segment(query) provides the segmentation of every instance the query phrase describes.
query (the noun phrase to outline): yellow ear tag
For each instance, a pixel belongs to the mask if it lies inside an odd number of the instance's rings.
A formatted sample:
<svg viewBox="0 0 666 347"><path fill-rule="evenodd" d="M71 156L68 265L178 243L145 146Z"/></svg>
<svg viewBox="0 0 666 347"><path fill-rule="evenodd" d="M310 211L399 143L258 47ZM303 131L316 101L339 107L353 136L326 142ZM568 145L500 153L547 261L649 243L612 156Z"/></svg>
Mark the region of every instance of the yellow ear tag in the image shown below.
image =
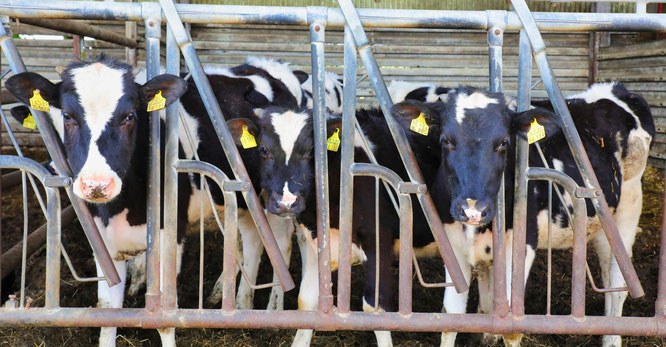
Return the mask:
<svg viewBox="0 0 666 347"><path fill-rule="evenodd" d="M528 145L536 142L546 137L544 126L540 125L537 121L538 120L534 119L530 126L530 128L527 134Z"/></svg>
<svg viewBox="0 0 666 347"><path fill-rule="evenodd" d="M161 89L148 104L147 109L148 112L160 110L164 108L166 104L166 100L162 95Z"/></svg>
<svg viewBox="0 0 666 347"><path fill-rule="evenodd" d="M41 111L48 112L50 111L50 107L48 101L44 100L40 93L39 89L35 89L33 92L33 96L30 99L30 107L34 109L35 110Z"/></svg>
<svg viewBox="0 0 666 347"><path fill-rule="evenodd" d="M335 132L327 139L327 150L330 151L337 152L339 148L341 142L339 136L339 128L336 128Z"/></svg>
<svg viewBox="0 0 666 347"><path fill-rule="evenodd" d="M257 147L257 144L255 138L252 134L249 133L247 126L243 126L242 130L242 134L240 138L241 144L244 149L247 149Z"/></svg>
<svg viewBox="0 0 666 347"><path fill-rule="evenodd" d="M23 121L23 127L30 129L36 129L37 127L35 120L32 114L28 114L28 115Z"/></svg>
<svg viewBox="0 0 666 347"><path fill-rule="evenodd" d="M427 123L423 114L424 113L420 113L419 117L416 118L411 121L410 128L413 132L415 132L424 136L427 136L429 131L429 127Z"/></svg>

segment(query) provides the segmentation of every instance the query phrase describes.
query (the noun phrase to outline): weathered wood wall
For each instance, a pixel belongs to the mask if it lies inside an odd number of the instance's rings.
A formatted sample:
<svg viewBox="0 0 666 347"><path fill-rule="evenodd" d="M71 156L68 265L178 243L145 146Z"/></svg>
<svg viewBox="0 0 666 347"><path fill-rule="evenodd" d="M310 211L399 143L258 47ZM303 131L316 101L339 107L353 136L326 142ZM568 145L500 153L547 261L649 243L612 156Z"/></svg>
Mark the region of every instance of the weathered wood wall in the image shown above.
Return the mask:
<svg viewBox="0 0 666 347"><path fill-rule="evenodd" d="M598 81L614 80L623 82L629 90L639 93L647 100L651 107L655 122L657 132L651 152L650 164L664 168L666 165L666 40L640 43L621 42L613 38L612 45L601 49L598 56L599 66Z"/></svg>

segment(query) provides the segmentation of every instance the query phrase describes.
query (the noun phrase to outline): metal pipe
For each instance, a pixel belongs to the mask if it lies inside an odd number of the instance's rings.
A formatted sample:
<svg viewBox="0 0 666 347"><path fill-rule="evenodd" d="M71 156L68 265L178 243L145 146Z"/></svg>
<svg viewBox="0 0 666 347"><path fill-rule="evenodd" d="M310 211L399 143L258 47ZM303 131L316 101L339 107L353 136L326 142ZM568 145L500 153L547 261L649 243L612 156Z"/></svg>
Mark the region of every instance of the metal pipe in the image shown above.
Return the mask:
<svg viewBox="0 0 666 347"><path fill-rule="evenodd" d="M161 258L160 211L161 206L160 157L160 150L161 140L159 111L149 112L150 120L150 131L149 170L147 205L147 219L146 279L145 307L151 311L156 311L162 304L162 279L160 275L161 263ZM159 13L150 13L145 21L146 57L147 82L159 74L160 66L160 49L161 27L159 19Z"/></svg>
<svg viewBox="0 0 666 347"><path fill-rule="evenodd" d="M70 20L47 19L41 18L24 18L20 20L23 23L50 29L66 33L77 35L82 37L85 36L131 48L136 48L138 45L137 41L121 35L109 30L101 29L93 26L85 22Z"/></svg>
<svg viewBox="0 0 666 347"><path fill-rule="evenodd" d="M600 186L572 119L563 96L556 81L546 55L545 44L538 29L537 25L524 0L512 0L512 3L524 26L531 43L537 65L552 104L560 120L560 125L586 186L593 189L599 189ZM620 237L611 212L605 199L601 196L592 200L618 265L629 288L631 296L635 298L643 296L644 292L629 256Z"/></svg>
<svg viewBox="0 0 666 347"><path fill-rule="evenodd" d="M537 315L499 319L491 315L475 314L413 313L407 316L394 312L386 312L379 315L373 313L353 312L344 315L338 314L323 315L314 311L277 311L241 310L228 314L221 314L216 310L180 309L157 315L143 309L81 308L61 308L57 310L38 308L23 310L8 308L0 308L0 326L33 326L78 327L105 326L154 328L166 327L187 328L212 328L241 329L254 328L289 329L302 328L324 330L369 330L486 332L497 334L516 332L535 334L571 334L590 335L615 334L631 336L645 336L666 337L666 321L653 317L616 317L588 316L583 319L559 315L548 317Z"/></svg>
<svg viewBox="0 0 666 347"><path fill-rule="evenodd" d="M339 232L338 277L337 304L339 313L350 313L351 282L352 223L353 207L353 176L349 170L354 160L354 147L355 127L354 122L356 106L356 76L357 64L356 47L349 27L344 28L344 74L343 97L343 109L341 139L341 158Z"/></svg>
<svg viewBox="0 0 666 347"><path fill-rule="evenodd" d="M339 4L344 13L358 48L359 53L370 78L373 88L377 97L389 128L403 163L411 181L417 184L423 184L424 180L405 134L392 116L390 110L392 106L392 102L381 73L372 53L367 36L364 31L358 15L350 0L338 0ZM426 192L417 196L432 232L442 258L448 269L457 292L463 292L467 290L468 286L450 244L430 194Z"/></svg>
<svg viewBox="0 0 666 347"><path fill-rule="evenodd" d="M656 316L666 319L666 190L665 188L663 199L662 219L661 230L661 240L659 264L659 273L658 290L655 309ZM664 171L664 182L666 182L666 171Z"/></svg>
<svg viewBox="0 0 666 347"><path fill-rule="evenodd" d="M159 5L155 3L114 3L69 1L13 0L0 0L0 14L12 17L25 18L92 19L135 21L144 21L143 13L154 11ZM176 7L184 23L210 24L250 24L307 25L307 11L305 7L208 5L200 4L178 4ZM539 30L546 32L595 31L666 31L666 20L661 14L643 14L639 17L630 13L576 13L536 12L533 15ZM385 9L358 9L364 27L421 28L451 28L488 30L490 26L486 11L436 11ZM328 27L343 27L346 22L342 10L335 8L327 8ZM516 13L507 11L507 31L518 31L523 27Z"/></svg>
<svg viewBox="0 0 666 347"><path fill-rule="evenodd" d="M104 242L86 204L74 194L71 186L64 188L67 194L77 215L82 227L105 277L110 287L119 283L120 279ZM61 141L47 115L43 112L30 109L35 119L48 152L60 174L69 177L73 176L72 171L62 149ZM3 25L0 25L0 45L11 69L16 74L27 71L25 67L12 38L8 36Z"/></svg>
<svg viewBox="0 0 666 347"><path fill-rule="evenodd" d="M528 166L529 154L529 146L526 140L516 136L516 152L515 156L516 166L514 178L515 182L514 191L513 232L513 258L511 292L511 310L513 315L520 316L524 315L525 268L527 199L527 180L525 174ZM528 110L530 106L532 69L532 59L530 43L525 31L521 29L519 40L519 69L518 92L518 111Z"/></svg>
<svg viewBox="0 0 666 347"><path fill-rule="evenodd" d="M163 12L181 49L182 54L195 82L211 121L221 143L225 154L230 163L231 168L236 178L246 182L250 182L249 176L226 124L220 108L194 47L172 2L167 0L160 0ZM263 208L254 188L250 184L250 189L242 193L246 201L249 210L262 238L265 248L274 270L285 292L295 288L294 284L266 218ZM149 3L140 3L144 6Z"/></svg>

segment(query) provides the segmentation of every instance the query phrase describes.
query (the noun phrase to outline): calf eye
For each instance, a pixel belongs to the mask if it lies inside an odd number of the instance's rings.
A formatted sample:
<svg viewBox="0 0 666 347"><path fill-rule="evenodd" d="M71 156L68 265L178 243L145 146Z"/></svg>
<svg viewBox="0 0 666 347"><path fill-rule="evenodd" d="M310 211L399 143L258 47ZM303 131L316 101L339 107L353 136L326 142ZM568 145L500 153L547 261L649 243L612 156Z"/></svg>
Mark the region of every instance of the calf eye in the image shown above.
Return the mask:
<svg viewBox="0 0 666 347"><path fill-rule="evenodd" d="M121 125L125 125L134 123L136 116L135 112L129 112L126 117L121 121Z"/></svg>
<svg viewBox="0 0 666 347"><path fill-rule="evenodd" d="M259 148L260 154L261 156L266 159L270 159L270 154L267 148L263 145Z"/></svg>
<svg viewBox="0 0 666 347"><path fill-rule="evenodd" d="M65 112L62 112L62 114L63 120L65 124L70 124L74 125L78 123L76 121L69 113Z"/></svg>
<svg viewBox="0 0 666 347"><path fill-rule="evenodd" d="M509 139L505 139L495 147L495 151L497 152L506 150L506 149L508 146Z"/></svg>
<svg viewBox="0 0 666 347"><path fill-rule="evenodd" d="M455 145L452 142L448 137L442 137L440 140L441 145L447 149L449 150L453 150L455 149Z"/></svg>

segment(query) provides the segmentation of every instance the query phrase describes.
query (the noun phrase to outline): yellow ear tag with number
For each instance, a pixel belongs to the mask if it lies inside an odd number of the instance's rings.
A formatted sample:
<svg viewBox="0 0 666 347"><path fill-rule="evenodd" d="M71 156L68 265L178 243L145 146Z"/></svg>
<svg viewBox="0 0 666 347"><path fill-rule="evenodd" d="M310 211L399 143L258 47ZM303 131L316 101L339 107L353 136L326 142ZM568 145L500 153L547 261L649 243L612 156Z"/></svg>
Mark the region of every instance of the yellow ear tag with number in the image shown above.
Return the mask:
<svg viewBox="0 0 666 347"><path fill-rule="evenodd" d="M528 132L527 135L528 144L531 144L536 142L546 137L544 126L540 125L535 118L531 124Z"/></svg>
<svg viewBox="0 0 666 347"><path fill-rule="evenodd" d="M35 89L33 92L33 95L30 99L30 107L36 110L45 112L49 112L50 108L49 103L45 100L43 98L40 93L39 89Z"/></svg>
<svg viewBox="0 0 666 347"><path fill-rule="evenodd" d="M32 114L29 113L27 117L23 120L23 127L30 129L36 129L37 127L35 120Z"/></svg>
<svg viewBox="0 0 666 347"><path fill-rule="evenodd" d="M147 109L148 112L161 110L161 109L165 108L166 102L166 100L162 95L161 89L148 104Z"/></svg>
<svg viewBox="0 0 666 347"><path fill-rule="evenodd" d="M429 131L429 127L427 123L423 114L424 113L420 113L419 117L416 118L411 121L410 128L413 132L415 132L424 136L427 136Z"/></svg>
<svg viewBox="0 0 666 347"><path fill-rule="evenodd" d="M339 136L339 128L336 128L335 132L327 139L327 150L330 151L337 152L339 148L341 142Z"/></svg>
<svg viewBox="0 0 666 347"><path fill-rule="evenodd" d="M243 126L242 130L242 134L240 138L241 144L244 149L247 149L257 147L257 144L255 138L252 134L249 133L247 126Z"/></svg>

